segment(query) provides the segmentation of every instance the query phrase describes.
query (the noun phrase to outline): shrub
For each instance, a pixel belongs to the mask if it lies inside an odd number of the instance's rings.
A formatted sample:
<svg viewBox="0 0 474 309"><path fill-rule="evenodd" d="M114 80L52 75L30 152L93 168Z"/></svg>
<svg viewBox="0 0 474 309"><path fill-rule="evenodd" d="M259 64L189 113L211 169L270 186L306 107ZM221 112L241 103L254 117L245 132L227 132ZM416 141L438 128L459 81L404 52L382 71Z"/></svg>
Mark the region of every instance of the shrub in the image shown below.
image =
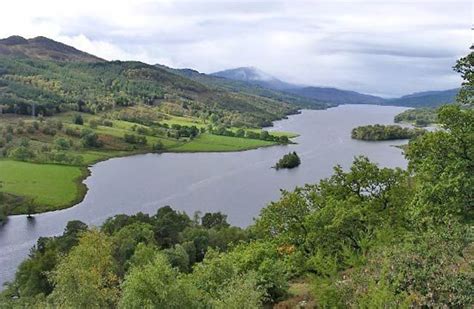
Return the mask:
<svg viewBox="0 0 474 309"><path fill-rule="evenodd" d="M75 114L73 117L73 123L79 125L83 125L84 123L84 121L81 115L79 114Z"/></svg>

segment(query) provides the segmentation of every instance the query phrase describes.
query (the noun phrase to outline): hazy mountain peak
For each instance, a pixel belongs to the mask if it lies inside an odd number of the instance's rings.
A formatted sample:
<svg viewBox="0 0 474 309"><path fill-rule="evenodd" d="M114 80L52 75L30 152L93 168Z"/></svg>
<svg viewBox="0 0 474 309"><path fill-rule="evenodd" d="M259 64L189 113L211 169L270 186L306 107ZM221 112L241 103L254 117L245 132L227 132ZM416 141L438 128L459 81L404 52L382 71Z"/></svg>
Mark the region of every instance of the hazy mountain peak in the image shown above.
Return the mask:
<svg viewBox="0 0 474 309"><path fill-rule="evenodd" d="M245 81L249 82L254 81L268 81L277 80L276 78L267 73L262 71L255 67L237 67L239 68L230 69L213 73L213 75L224 77L229 79Z"/></svg>
<svg viewBox="0 0 474 309"><path fill-rule="evenodd" d="M284 82L265 72L255 67L237 67L239 68L230 69L217 72L211 74L211 75L225 78L233 80L242 81L257 84L261 86L273 89L281 90L285 89L296 88L300 86Z"/></svg>

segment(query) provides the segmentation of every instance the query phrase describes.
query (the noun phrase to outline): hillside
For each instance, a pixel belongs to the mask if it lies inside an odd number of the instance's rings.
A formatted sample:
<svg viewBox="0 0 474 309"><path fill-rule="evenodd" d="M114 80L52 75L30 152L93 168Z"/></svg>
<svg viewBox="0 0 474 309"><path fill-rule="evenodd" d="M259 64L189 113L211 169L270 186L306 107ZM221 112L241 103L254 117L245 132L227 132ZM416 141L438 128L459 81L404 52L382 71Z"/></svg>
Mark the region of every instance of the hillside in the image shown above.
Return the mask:
<svg viewBox="0 0 474 309"><path fill-rule="evenodd" d="M354 91L342 90L334 88L320 87L305 87L303 88L299 88L287 90L292 93L302 96L327 102L335 104L382 104L384 101L384 99L380 97L369 95L359 93Z"/></svg>
<svg viewBox="0 0 474 309"><path fill-rule="evenodd" d="M19 36L12 36L4 39L0 39L0 56L6 56L8 55L20 57L26 57L31 59L63 61L95 62L102 62L105 60L76 49L72 47L45 37L36 37L29 40Z"/></svg>
<svg viewBox="0 0 474 309"><path fill-rule="evenodd" d="M406 95L396 99L391 99L385 100L384 105L406 106L411 107L437 107L442 105L451 103L455 102L456 97L459 92L458 88L454 89L439 91L430 91L414 93L409 95Z"/></svg>
<svg viewBox="0 0 474 309"><path fill-rule="evenodd" d="M72 47L41 37L28 40L18 37L11 37L0 41L0 102L2 113L32 114L33 105L36 114L51 115L62 111L76 110L91 113L96 113L116 108L143 104L160 107L164 112L179 115L207 117L214 113L225 125L256 127L270 125L272 121L297 111L299 107L282 101L258 95L209 87L199 82L158 67L138 62L105 61L77 50Z"/></svg>
<svg viewBox="0 0 474 309"><path fill-rule="evenodd" d="M283 90L292 89L298 87L297 85L291 84L280 80L256 68L252 67L242 67L238 68L225 70L213 73L211 75L228 79L252 83L267 88L277 90Z"/></svg>
<svg viewBox="0 0 474 309"><path fill-rule="evenodd" d="M294 94L278 90L260 85L248 80L239 80L231 79L212 74L206 74L190 69L174 69L158 65L158 66L166 69L173 73L189 78L213 88L221 89L233 92L244 92L248 94L264 97L278 101L294 104L307 108L316 109L323 109L332 105L319 100L308 98Z"/></svg>

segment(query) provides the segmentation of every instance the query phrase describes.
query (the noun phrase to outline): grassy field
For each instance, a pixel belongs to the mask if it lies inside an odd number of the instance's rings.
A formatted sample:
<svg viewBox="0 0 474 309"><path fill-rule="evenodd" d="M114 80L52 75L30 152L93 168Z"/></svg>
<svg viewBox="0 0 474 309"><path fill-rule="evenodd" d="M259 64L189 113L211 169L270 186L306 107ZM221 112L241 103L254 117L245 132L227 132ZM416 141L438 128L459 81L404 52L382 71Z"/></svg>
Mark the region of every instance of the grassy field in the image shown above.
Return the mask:
<svg viewBox="0 0 474 309"><path fill-rule="evenodd" d="M49 164L39 164L8 160L0 160L0 192L5 192L16 196L23 197L28 201L32 201L35 206L35 212L41 212L68 207L81 199L85 191L85 187L81 182L87 173L86 169L81 167ZM12 213L25 213L26 203L20 203L21 206L12 210Z"/></svg>
<svg viewBox="0 0 474 309"><path fill-rule="evenodd" d="M239 151L246 150L275 145L277 143L266 141L253 139L232 137L223 136L208 134L202 134L190 142L177 147L171 148L170 147L170 151L175 152L216 152Z"/></svg>
<svg viewBox="0 0 474 309"><path fill-rule="evenodd" d="M149 152L153 151L152 146L161 143L163 152L223 152L240 151L276 145L276 142L256 139L233 137L202 133L193 139L183 137L177 138L164 134L158 135L153 133L157 124L176 124L189 127L207 128L208 124L200 118L181 117L166 115L166 120L155 121L149 126L112 118L107 118L111 125L103 126L101 121L103 115L93 115L81 113L84 121L83 125L73 124L73 111L46 118L40 127L51 121L61 121L62 125L53 136L44 133L40 130L27 133L24 128L32 125L34 119L24 116L0 115L1 124L0 131L8 126L23 128L20 133L15 132L14 138L11 144L18 147L23 139L29 139L29 148L38 153L46 149L56 149L56 139L61 138L71 141L71 148L61 151L68 156L82 156L82 162L71 165L48 164L52 162L38 160L30 162L17 161L7 158L0 159L0 192L5 193L0 201L0 209L7 206L12 214L27 213L28 205L33 203L35 212L41 212L65 208L75 204L84 198L87 188L82 182L88 173L87 166L110 158ZM66 135L66 129L73 129L79 132L84 129L92 130L98 135L103 144L101 148L90 148L82 147L80 137ZM146 145L132 145L123 140L126 134L145 136L147 141ZM270 132L271 135L293 137L298 135L288 132ZM262 129L248 128L244 130L260 133ZM97 125L92 127L90 120L96 121ZM239 128L228 128L236 133Z"/></svg>

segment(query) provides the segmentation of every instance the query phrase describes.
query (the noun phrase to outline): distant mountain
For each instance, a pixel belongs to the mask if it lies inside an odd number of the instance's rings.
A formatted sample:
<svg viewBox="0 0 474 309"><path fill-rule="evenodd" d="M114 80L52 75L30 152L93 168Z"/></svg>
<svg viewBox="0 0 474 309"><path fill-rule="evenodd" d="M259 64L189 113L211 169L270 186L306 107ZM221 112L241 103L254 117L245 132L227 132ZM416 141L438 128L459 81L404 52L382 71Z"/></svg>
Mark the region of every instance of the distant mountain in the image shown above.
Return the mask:
<svg viewBox="0 0 474 309"><path fill-rule="evenodd" d="M383 104L385 100L380 97L364 94L359 93L354 91L343 90L335 88L321 87L306 87L302 88L290 89L287 91L298 95L319 100L325 102L337 104Z"/></svg>
<svg viewBox="0 0 474 309"><path fill-rule="evenodd" d="M100 58L78 50L73 47L64 44L45 37L41 37L41 36L30 39L26 39L20 36L12 36L5 39L0 39L0 55L7 55L19 57L25 57L33 59L46 60L77 62L87 62L91 63L98 62L103 62L104 60Z"/></svg>
<svg viewBox="0 0 474 309"><path fill-rule="evenodd" d="M247 82L259 85L266 88L277 90L283 90L295 88L299 87L299 86L282 81L256 68L252 67L242 67L238 68L232 69L216 72L211 74L211 75L228 79L233 80Z"/></svg>
<svg viewBox="0 0 474 309"><path fill-rule="evenodd" d="M211 75L237 81L242 81L266 88L285 92L319 102L324 102L331 105L344 104L381 104L384 100L383 98L362 94L352 91L342 90L334 88L318 87L310 87L293 84L282 81L254 67L241 67L239 68L231 69L213 73Z"/></svg>
<svg viewBox="0 0 474 309"><path fill-rule="evenodd" d="M403 106L414 107L436 107L441 105L455 102L456 97L459 92L459 88L440 91L433 91L419 92L408 95L403 96L399 98L393 99L388 99L382 104L387 105Z"/></svg>
<svg viewBox="0 0 474 309"><path fill-rule="evenodd" d="M233 92L242 93L246 93L271 99L282 102L294 104L303 108L320 109L329 107L332 105L321 101L274 89L269 87L265 87L253 82L248 79L244 80L238 80L226 78L213 74L204 74L192 69L175 69L160 65L156 66L166 69L173 73L183 76L203 84L212 88L221 89Z"/></svg>
<svg viewBox="0 0 474 309"><path fill-rule="evenodd" d="M239 67L241 68L230 69L210 74L229 80L245 82L265 88L293 94L299 97L302 97L331 105L346 104L366 104L389 105L412 107L432 107L454 102L459 89L453 89L441 91L432 91L420 92L393 99L386 99L381 97L360 93L353 91L327 87L302 86L282 81L254 67Z"/></svg>

